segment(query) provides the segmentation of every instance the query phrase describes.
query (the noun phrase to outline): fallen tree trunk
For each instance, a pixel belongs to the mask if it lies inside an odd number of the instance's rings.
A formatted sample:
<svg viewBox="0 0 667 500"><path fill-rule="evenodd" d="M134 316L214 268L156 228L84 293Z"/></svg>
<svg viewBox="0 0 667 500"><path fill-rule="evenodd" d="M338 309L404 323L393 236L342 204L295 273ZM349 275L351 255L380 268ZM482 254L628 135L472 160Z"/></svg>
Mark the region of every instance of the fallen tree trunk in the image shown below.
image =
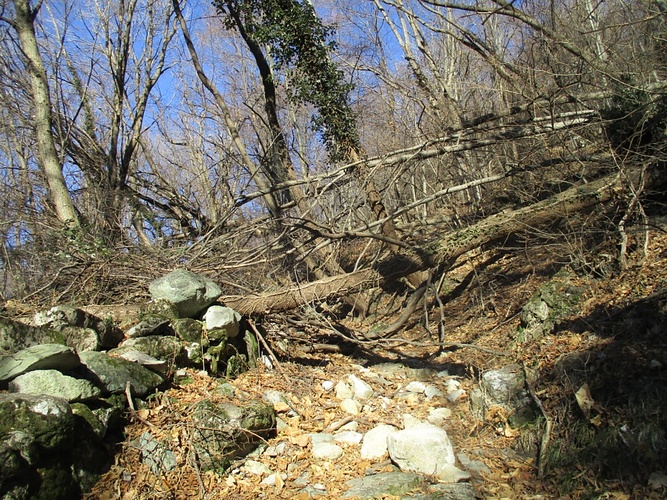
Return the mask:
<svg viewBox="0 0 667 500"><path fill-rule="evenodd" d="M227 305L246 315L261 314L290 310L306 304L377 286L383 287L414 272L439 267L444 271L461 255L484 244L526 229L542 226L568 215L621 196L628 183L641 174L637 172L631 176L623 177L619 172L585 184L578 185L535 204L512 211L495 214L470 226L444 235L433 242L398 255L393 255L378 263L373 267L335 276L294 287L254 296L229 296L221 298ZM651 179L646 179L646 186L651 185Z"/></svg>

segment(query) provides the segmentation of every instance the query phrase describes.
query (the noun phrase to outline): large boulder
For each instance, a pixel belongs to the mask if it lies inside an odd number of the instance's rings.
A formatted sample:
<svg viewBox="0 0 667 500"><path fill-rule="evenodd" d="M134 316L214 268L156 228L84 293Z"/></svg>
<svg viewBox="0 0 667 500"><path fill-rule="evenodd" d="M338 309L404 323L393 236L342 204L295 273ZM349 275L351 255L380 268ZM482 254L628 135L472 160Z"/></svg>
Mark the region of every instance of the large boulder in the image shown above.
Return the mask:
<svg viewBox="0 0 667 500"><path fill-rule="evenodd" d="M202 471L212 470L219 471L225 470L234 459L248 454L275 431L276 423L276 417L273 405L258 400L249 402L246 406L240 407L230 404L216 404L207 399L193 405L190 415L191 433L191 442L199 462L199 466Z"/></svg>
<svg viewBox="0 0 667 500"><path fill-rule="evenodd" d="M149 290L151 295L154 300L164 299L175 305L178 313L181 317L194 317L220 297L222 291L212 280L187 270L178 269L150 283Z"/></svg>
<svg viewBox="0 0 667 500"><path fill-rule="evenodd" d="M66 305L57 305L46 311L40 311L35 314L34 321L35 325L55 330L63 334L67 343L78 351L85 350L95 350L101 347L115 347L122 339L122 331L109 319L101 319L94 315L72 306Z"/></svg>
<svg viewBox="0 0 667 500"><path fill-rule="evenodd" d="M64 456L75 442L76 430L75 421L69 405L64 399L47 396L40 396L16 394L0 394L0 456L2 463L0 470L0 495L4 498L50 498L59 499L80 497L81 491Z"/></svg>
<svg viewBox="0 0 667 500"><path fill-rule="evenodd" d="M87 376L107 393L118 394L125 392L127 383L130 384L133 396L144 397L162 385L165 380L162 376L138 364L100 352L88 351L80 354L81 361L88 370Z"/></svg>
<svg viewBox="0 0 667 500"><path fill-rule="evenodd" d="M98 480L100 475L108 466L111 456L102 441L106 428L87 407L80 403L73 404L86 412L87 418L80 417L64 399L52 396L20 394L0 394L0 497L10 499L61 499L80 498L83 492L88 491ZM98 429L93 430L91 423Z"/></svg>
<svg viewBox="0 0 667 500"><path fill-rule="evenodd" d="M74 418L69 404L64 399L45 395L7 394L0 394L0 441L6 443L12 448L19 452L20 456L29 464L36 464L42 459L44 454L59 452L71 445L74 439Z"/></svg>
<svg viewBox="0 0 667 500"><path fill-rule="evenodd" d="M533 410L532 399L527 391L524 372L520 365L512 364L498 369L488 370L482 374L479 386L471 391L470 400L472 414L479 420L484 420L487 411L493 407L501 407L510 417L509 421L511 425L519 425L533 419L535 415Z"/></svg>
<svg viewBox="0 0 667 500"><path fill-rule="evenodd" d="M26 373L17 377L9 383L9 391L15 393L38 395L47 395L62 398L70 402L90 400L98 397L101 393L100 389L88 381L67 376L56 370L34 370Z"/></svg>
<svg viewBox="0 0 667 500"><path fill-rule="evenodd" d="M63 336L58 332L49 328L43 328L32 326L5 318L0 317L0 356L15 353L25 348L41 344L66 344Z"/></svg>
<svg viewBox="0 0 667 500"><path fill-rule="evenodd" d="M0 384L8 381L20 375L29 371L47 369L52 369L64 372L71 370L80 365L80 360L76 353L70 348L66 346L58 344L43 344L29 347L9 356L0 357Z"/></svg>
<svg viewBox="0 0 667 500"><path fill-rule="evenodd" d="M239 333L240 328L239 324L242 317L238 312L231 308L222 306L210 306L207 310L204 316L207 331L209 332L209 337L216 340L223 337L228 339L236 337ZM224 331L225 334L215 333L220 330Z"/></svg>
<svg viewBox="0 0 667 500"><path fill-rule="evenodd" d="M440 481L447 482L453 482L470 477L465 473L454 466L456 460L453 448L446 431L441 428L428 423L422 423L388 435L388 450L392 461L398 465L402 471L414 472L422 474L437 476ZM423 452L428 449L428 453Z"/></svg>

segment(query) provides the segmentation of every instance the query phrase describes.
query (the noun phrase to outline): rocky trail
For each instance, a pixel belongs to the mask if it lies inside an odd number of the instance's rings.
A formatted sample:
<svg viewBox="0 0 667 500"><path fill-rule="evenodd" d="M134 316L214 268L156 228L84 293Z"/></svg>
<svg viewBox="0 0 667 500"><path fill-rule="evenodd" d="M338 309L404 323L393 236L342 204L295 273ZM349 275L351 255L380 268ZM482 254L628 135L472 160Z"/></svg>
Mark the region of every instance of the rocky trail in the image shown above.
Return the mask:
<svg viewBox="0 0 667 500"><path fill-rule="evenodd" d="M289 322L268 322L263 325L276 350L286 348L281 360L269 367L263 365L228 381L189 369L182 381L137 411L113 465L87 498L383 498L446 499L499 498L663 498L666 493L664 420L667 354L664 286L667 278L667 239L661 234L652 241L651 261L612 277L574 277L569 283L583 292L578 304L540 335L531 336L523 308L548 280L536 272L520 274L518 257L506 256L502 267L486 266L481 281L493 273L497 283L513 265L522 279L509 280L485 298L472 286L469 295L458 295L445 305L448 329L443 350L435 346L435 336L416 321L400 340L358 346L352 355L316 352L301 344L285 345L300 334ZM226 473L199 472L190 442L188 407L202 399L240 404L257 398L271 402L278 415L277 431L249 456L234 460ZM489 403L481 414L475 407L475 398L490 393L507 368L520 378L519 387L500 389L499 404ZM169 470L137 443L145 432L172 443ZM507 403L509 389L531 400L532 421L521 421ZM386 432L400 437L402 431L417 448L416 456L398 447L387 450ZM483 263L483 256L458 268L460 282ZM451 448L440 451L437 428L445 431ZM433 429L435 433L425 445L420 439ZM452 455L444 467L439 454ZM430 474L419 467L434 467ZM405 457L416 462L406 465Z"/></svg>
<svg viewBox="0 0 667 500"><path fill-rule="evenodd" d="M321 315L308 321L285 314L246 319L246 327L255 330L261 341L259 366L229 378L194 368L173 368L167 388L136 394L124 389L124 382L100 377L121 402L128 421L112 450L112 461L84 498L93 499L411 498L415 499L536 498L663 498L667 491L667 435L667 379L663 373L667 364L667 236L659 232L651 241L648 261L620 272L592 275L555 265L536 249L527 255L517 252L483 253L462 262L448 276L451 288L440 304L430 304L426 324L424 310L416 312L399 338L351 342L333 334ZM224 465L204 467L209 452L202 450L201 441L223 442L232 437L212 428L220 411L238 415L235 440L249 445L216 452ZM138 306L91 306L85 310L111 319L129 336L144 334L145 321L137 323ZM157 340L159 335L124 339L117 356L135 355L141 339ZM7 450L21 450L13 429L8 433ZM88 365L105 353L82 353L81 360ZM368 327L348 319L344 325L349 332ZM444 318L443 343L438 343L437 317ZM20 377L10 383L10 392L22 392ZM13 311L27 321L35 311ZM0 400L10 402L12 395L3 389ZM245 407L260 408L257 414L243 413ZM29 461L39 459L24 450Z"/></svg>

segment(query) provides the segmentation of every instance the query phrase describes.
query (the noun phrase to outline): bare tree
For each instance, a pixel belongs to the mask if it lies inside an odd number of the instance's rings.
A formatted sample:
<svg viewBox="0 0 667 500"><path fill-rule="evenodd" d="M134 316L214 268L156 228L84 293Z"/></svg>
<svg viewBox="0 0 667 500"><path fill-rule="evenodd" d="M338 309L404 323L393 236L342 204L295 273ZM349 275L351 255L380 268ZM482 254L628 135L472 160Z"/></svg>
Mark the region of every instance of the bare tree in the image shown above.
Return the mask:
<svg viewBox="0 0 667 500"><path fill-rule="evenodd" d="M53 132L52 104L47 76L44 64L39 48L35 31L35 20L42 5L41 0L33 7L29 0L15 0L13 4L14 8L14 18L1 17L3 21L11 25L15 30L18 36L30 79L34 117L34 128L37 139L37 149L40 160L40 164L46 178L50 194L50 198L58 218L66 227L75 228L80 226L79 218L77 214L63 174L63 166L57 150Z"/></svg>

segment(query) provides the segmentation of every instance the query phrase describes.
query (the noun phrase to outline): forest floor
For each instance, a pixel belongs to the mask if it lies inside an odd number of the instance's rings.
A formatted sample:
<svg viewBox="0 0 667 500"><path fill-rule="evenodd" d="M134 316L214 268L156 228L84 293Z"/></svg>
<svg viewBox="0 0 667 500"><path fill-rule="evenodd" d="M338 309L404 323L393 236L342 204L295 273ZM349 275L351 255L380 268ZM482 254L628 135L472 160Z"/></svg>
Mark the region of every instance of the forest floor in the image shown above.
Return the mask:
<svg viewBox="0 0 667 500"><path fill-rule="evenodd" d="M437 336L425 329L423 309L400 335L403 340L363 345L350 354L303 352L296 341L282 351L278 348L292 338L331 337L324 327L313 326L300 330L285 317L263 318L267 341L274 347L281 361L273 370L262 366L230 381L241 398L259 398L269 388L283 393L300 414L292 419L285 412L290 408L276 408L288 426L267 445L287 440L290 445L282 455L253 457L275 471L285 472L290 463L309 468L309 482L326 485L327 494L318 498L340 498L350 478L363 476L373 464L360 458L359 451L349 450L335 462L310 463L306 434L321 431L345 415L322 390L321 381L337 381L365 366L392 361L415 367L453 370L459 375L468 395L483 371L518 362L534 375L531 393L543 405L536 425L512 429L503 413L488 415L484 422L472 418L467 397L446 405L453 411L446 428L456 452L481 457L491 472L470 478L479 498L665 498L667 490L667 233L653 230L646 261L617 272L578 273L577 282L585 291L576 311L540 338L521 339L521 308L542 283L563 265L547 247L492 249L462 260L447 276L458 285L445 298L441 311L437 302L428 305L432 330L442 312L445 343L460 344L442 349L433 346ZM261 484L263 476L200 473L184 458L173 471L157 478L141 461L140 452L130 443L145 431L177 435L188 406L202 399L219 397L214 378L192 371L191 383L168 389L163 397L155 398L126 429L126 441L120 445L115 463L87 498L113 499L158 498L309 498L294 481L278 479L274 485ZM406 411L420 417L434 404L422 399L388 411L378 419L395 424ZM574 394L586 382L590 404L584 410ZM357 416L361 431L376 424ZM243 459L230 470L241 468ZM548 441L541 452L538 444Z"/></svg>

